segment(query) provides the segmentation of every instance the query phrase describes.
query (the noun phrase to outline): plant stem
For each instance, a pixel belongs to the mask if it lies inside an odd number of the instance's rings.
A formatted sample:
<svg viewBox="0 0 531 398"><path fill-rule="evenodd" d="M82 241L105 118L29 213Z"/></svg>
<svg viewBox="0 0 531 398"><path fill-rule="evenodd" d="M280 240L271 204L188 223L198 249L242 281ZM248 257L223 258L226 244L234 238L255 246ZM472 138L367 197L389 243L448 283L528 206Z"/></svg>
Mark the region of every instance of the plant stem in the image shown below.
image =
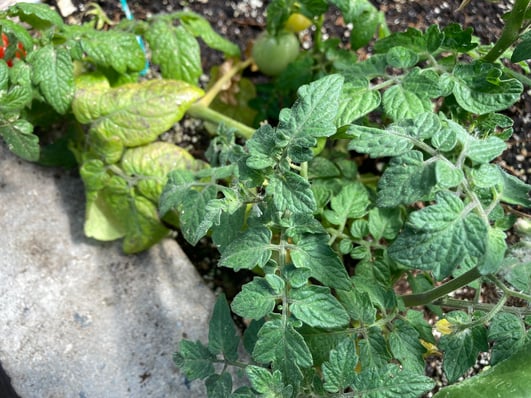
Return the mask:
<svg viewBox="0 0 531 398"><path fill-rule="evenodd" d="M408 307L420 306L432 303L436 300L464 286L481 277L481 274L476 266L458 277L444 284L430 290L420 293L400 296L402 299L405 306Z"/></svg>
<svg viewBox="0 0 531 398"><path fill-rule="evenodd" d="M476 310L488 312L492 311L496 304L484 303L477 303L461 300L446 297L436 300L433 304L435 305L454 308L467 310L472 307ZM505 306L501 308L504 312L508 312L520 316L531 315L531 309L524 307Z"/></svg>
<svg viewBox="0 0 531 398"><path fill-rule="evenodd" d="M491 62L495 62L517 39L520 33L523 21L525 20L526 11L531 0L516 0L512 10L508 15L504 28L500 37L494 46L483 58L484 61Z"/></svg>
<svg viewBox="0 0 531 398"><path fill-rule="evenodd" d="M190 107L187 112L192 117L211 122L217 124L217 125L222 124L235 129L237 134L245 139L249 139L255 133L255 129L250 127L231 118L218 112L199 102L197 102Z"/></svg>
<svg viewBox="0 0 531 398"><path fill-rule="evenodd" d="M226 73L221 76L201 99L197 103L205 106L209 106L215 98L218 95L237 73L246 68L252 63L252 57L244 61L241 61L236 64Z"/></svg>

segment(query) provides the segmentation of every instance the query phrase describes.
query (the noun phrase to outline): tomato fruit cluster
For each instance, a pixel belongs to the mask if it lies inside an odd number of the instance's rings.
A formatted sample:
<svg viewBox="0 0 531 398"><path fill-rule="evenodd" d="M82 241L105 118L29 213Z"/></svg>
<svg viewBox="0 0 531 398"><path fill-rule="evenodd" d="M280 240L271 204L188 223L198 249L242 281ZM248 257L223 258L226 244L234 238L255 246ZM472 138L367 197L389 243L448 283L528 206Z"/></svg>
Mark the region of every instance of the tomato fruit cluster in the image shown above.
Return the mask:
<svg viewBox="0 0 531 398"><path fill-rule="evenodd" d="M2 60L6 56L6 52L8 48L9 44L9 40L8 36L4 33L2 33L2 43L0 47L0 57ZM21 43L17 43L17 46L15 50L14 57L19 59L24 57L26 55L26 51L25 51L23 46ZM12 57L8 59L7 58L6 62L9 67L12 67L13 63L13 59Z"/></svg>
<svg viewBox="0 0 531 398"><path fill-rule="evenodd" d="M271 76L278 76L297 56L300 49L299 41L295 34L291 32L284 31L275 36L269 34L266 30L258 36L253 46L252 55L254 60L260 71L265 74Z"/></svg>

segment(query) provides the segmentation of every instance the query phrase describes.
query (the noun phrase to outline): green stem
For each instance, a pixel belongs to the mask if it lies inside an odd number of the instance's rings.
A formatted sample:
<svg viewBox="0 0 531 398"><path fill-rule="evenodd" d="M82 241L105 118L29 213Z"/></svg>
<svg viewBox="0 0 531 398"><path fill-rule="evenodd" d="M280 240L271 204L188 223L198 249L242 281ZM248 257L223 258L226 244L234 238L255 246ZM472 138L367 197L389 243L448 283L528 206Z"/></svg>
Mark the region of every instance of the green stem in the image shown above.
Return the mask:
<svg viewBox="0 0 531 398"><path fill-rule="evenodd" d="M402 299L405 306L408 307L420 306L432 303L436 300L447 295L452 292L462 287L467 285L482 276L481 275L477 267L475 267L456 278L444 284L430 290L420 293L400 296Z"/></svg>
<svg viewBox="0 0 531 398"><path fill-rule="evenodd" d="M481 311L488 312L492 311L496 304L484 303L477 303L461 300L446 297L436 300L433 304L435 305L452 308L468 310L471 308ZM531 315L531 310L526 307L502 306L502 311L512 313L516 315L521 316Z"/></svg>
<svg viewBox="0 0 531 398"><path fill-rule="evenodd" d="M235 129L238 135L246 139L251 138L255 131L255 129L250 127L231 118L218 112L199 102L197 102L188 109L187 114L191 116L202 120L211 122L217 124L223 124L227 126Z"/></svg>
<svg viewBox="0 0 531 398"><path fill-rule="evenodd" d="M201 99L197 103L202 105L209 106L211 103L219 93L219 92L223 90L226 85L229 84L233 77L241 71L249 66L253 62L252 57L244 61L241 61L234 65L231 69L221 76Z"/></svg>
<svg viewBox="0 0 531 398"><path fill-rule="evenodd" d="M531 0L516 0L512 10L508 15L504 28L500 37L494 46L483 58L484 61L489 62L494 62L517 40L521 30L522 25L525 19L526 11Z"/></svg>

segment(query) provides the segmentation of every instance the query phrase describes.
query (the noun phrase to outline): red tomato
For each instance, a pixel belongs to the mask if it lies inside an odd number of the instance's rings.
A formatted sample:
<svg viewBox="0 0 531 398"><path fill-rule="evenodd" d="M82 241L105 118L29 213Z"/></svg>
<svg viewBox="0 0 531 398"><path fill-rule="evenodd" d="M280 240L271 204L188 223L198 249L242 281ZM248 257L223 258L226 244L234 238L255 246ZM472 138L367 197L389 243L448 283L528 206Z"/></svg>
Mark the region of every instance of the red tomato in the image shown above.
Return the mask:
<svg viewBox="0 0 531 398"><path fill-rule="evenodd" d="M4 59L6 49L8 48L9 44L9 40L8 36L4 33L2 33L2 44L0 47L0 58ZM21 59L19 58L23 58L26 54L26 50L25 52L23 45L20 43L17 44L17 48L15 51L15 57ZM6 60L8 66L10 67L14 64L12 59L7 59L9 60Z"/></svg>

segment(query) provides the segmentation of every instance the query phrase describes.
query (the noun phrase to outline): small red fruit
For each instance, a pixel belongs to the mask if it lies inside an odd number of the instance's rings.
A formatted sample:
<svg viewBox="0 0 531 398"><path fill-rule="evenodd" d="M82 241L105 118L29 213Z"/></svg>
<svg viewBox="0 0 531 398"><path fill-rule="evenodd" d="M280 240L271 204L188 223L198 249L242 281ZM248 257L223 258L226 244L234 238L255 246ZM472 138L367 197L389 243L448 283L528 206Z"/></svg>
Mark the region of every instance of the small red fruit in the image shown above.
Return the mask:
<svg viewBox="0 0 531 398"><path fill-rule="evenodd" d="M5 53L9 45L9 40L8 36L4 33L2 33L2 44L0 47L0 58L4 60ZM21 58L25 57L26 53L22 44L21 43L17 43L17 48L16 48L14 56L17 58L21 59ZM9 59L5 61L9 67L13 66L13 59Z"/></svg>

